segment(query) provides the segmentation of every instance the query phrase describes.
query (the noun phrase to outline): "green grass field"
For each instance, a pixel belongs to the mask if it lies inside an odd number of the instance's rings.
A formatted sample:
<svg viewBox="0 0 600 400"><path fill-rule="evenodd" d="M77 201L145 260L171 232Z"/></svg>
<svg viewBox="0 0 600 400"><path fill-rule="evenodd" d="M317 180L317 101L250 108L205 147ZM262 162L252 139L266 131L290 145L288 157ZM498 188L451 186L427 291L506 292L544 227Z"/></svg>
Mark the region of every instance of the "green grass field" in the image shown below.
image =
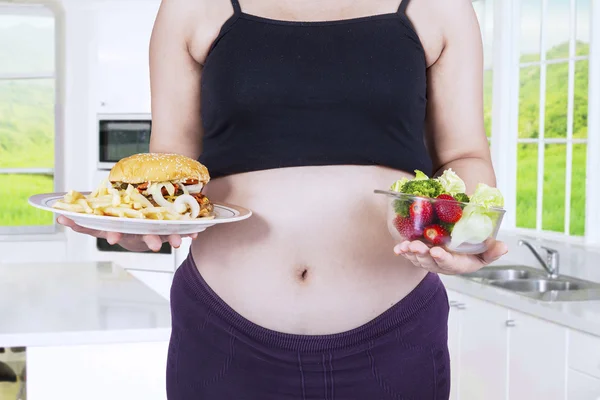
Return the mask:
<svg viewBox="0 0 600 400"><path fill-rule="evenodd" d="M25 175L0 175L0 217L0 226L18 226L47 225L53 223L53 214L36 209L28 205L27 200L30 195L38 193L53 192L53 181L52 177L45 176Z"/></svg>
<svg viewBox="0 0 600 400"><path fill-rule="evenodd" d="M53 135L53 87L51 81L27 81L15 82L5 81L0 83L0 168L35 167L51 167L53 163L54 142ZM27 225L40 225L53 223L51 215L36 210L28 205L26 201L31 194L53 191L52 178L42 176L0 176L0 193L2 197L0 204L0 226ZM543 229L564 232L565 199L566 145L552 144L545 147L544 179ZM534 228L536 219L537 168L538 144L519 144L518 149L517 208L517 223L519 227ZM568 63L550 65L547 70L545 117L545 137L565 138L567 130ZM540 67L528 67L521 70L519 105L519 138L539 138L539 103ZM573 145L573 161L570 234L584 235L585 205L586 145ZM575 85L574 122L573 134L574 138L585 138L587 134L587 88L588 62L579 60L576 64ZM491 135L492 99L492 75L489 70L484 77L484 115L487 134ZM548 58L568 57L568 45L561 45L548 52ZM579 43L577 47L577 54L588 54L588 45ZM537 55L526 55L522 61L536 60Z"/></svg>

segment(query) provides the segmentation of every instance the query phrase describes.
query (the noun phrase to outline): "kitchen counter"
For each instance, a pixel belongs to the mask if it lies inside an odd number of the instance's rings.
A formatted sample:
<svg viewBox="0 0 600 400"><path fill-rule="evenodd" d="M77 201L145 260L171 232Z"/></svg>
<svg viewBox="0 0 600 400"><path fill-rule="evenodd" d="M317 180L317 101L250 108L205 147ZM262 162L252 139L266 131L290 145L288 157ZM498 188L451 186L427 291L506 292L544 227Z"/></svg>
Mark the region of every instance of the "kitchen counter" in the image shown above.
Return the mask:
<svg viewBox="0 0 600 400"><path fill-rule="evenodd" d="M459 276L440 275L447 289L493 303L574 329L600 337L600 301L554 302L538 301L509 291L472 281L466 278ZM508 231L500 232L498 237L508 245L509 253L491 265L497 266L506 265L523 265L539 269L543 271L541 266L527 247L517 245L520 239L528 240L534 247L545 246L556 250L560 253L559 274L565 276L569 276L594 282L600 282L600 269L597 261L600 254L599 249L589 249L556 241L545 240Z"/></svg>
<svg viewBox="0 0 600 400"><path fill-rule="evenodd" d="M170 310L168 301L124 269L112 263L101 262L97 263L46 263L24 264L0 264L0 347L123 343L168 341L170 333Z"/></svg>
<svg viewBox="0 0 600 400"><path fill-rule="evenodd" d="M552 302L540 301L520 295L516 292L512 292L477 282L458 276L439 275L447 289L506 307L574 329L600 337L600 301Z"/></svg>

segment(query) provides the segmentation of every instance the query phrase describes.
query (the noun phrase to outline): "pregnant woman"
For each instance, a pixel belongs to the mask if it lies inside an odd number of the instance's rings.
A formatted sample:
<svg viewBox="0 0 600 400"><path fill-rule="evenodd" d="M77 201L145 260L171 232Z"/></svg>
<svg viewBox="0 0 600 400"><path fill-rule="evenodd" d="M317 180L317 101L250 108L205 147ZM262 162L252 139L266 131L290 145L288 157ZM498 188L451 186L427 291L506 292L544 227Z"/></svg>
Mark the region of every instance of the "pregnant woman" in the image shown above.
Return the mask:
<svg viewBox="0 0 600 400"><path fill-rule="evenodd" d="M458 274L476 270L504 255L506 245L495 241L486 253L475 256L449 254L440 248L429 249L420 242L394 244L386 227L386 198L372 193L419 169L434 177L450 167L465 180L469 194L479 182L496 185L483 123L482 88L482 48L479 28L470 0L167 0L163 0L155 23L150 50L153 128L150 147L151 152L177 153L201 160L213 175L205 192L212 200L245 206L255 213L246 221L212 227L194 238L189 256L174 275L171 297L173 323L167 370L167 388L169 400L402 399L447 399L451 388L447 337L448 300L438 274ZM133 236L86 230L61 217L60 223L135 251L158 250L163 240L179 247L181 237Z"/></svg>

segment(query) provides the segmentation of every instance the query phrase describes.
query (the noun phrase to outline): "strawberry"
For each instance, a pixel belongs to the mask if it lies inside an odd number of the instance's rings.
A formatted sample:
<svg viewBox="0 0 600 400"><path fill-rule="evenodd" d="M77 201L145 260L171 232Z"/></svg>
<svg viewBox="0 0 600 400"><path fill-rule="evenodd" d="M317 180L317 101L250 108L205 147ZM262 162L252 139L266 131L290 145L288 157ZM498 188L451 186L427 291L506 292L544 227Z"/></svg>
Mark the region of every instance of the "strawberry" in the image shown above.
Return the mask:
<svg viewBox="0 0 600 400"><path fill-rule="evenodd" d="M435 246L443 245L448 242L449 236L449 232L440 225L435 224L426 227L423 232L423 235L426 240Z"/></svg>
<svg viewBox="0 0 600 400"><path fill-rule="evenodd" d="M403 217L398 215L393 222L396 229L403 238L410 241L418 239L422 234L422 229L419 225L415 225L414 221L409 217Z"/></svg>
<svg viewBox="0 0 600 400"><path fill-rule="evenodd" d="M409 214L413 221L416 226L423 227L428 225L432 222L434 214L432 204L428 201L424 199L417 198L409 207Z"/></svg>
<svg viewBox="0 0 600 400"><path fill-rule="evenodd" d="M455 223L461 218L462 214L462 207L451 195L447 194L442 194L437 197L437 199L442 201L435 201L434 208L436 213L440 221L446 223Z"/></svg>

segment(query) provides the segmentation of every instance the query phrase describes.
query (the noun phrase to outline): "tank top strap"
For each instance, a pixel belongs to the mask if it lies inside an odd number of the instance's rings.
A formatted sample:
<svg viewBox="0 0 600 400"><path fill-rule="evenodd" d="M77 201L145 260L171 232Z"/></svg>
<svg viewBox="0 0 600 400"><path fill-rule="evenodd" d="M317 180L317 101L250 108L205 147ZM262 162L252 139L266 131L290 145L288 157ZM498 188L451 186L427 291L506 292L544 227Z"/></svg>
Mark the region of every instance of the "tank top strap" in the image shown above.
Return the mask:
<svg viewBox="0 0 600 400"><path fill-rule="evenodd" d="M411 0L402 0L398 8L398 14L406 15L406 9L410 1ZM236 2L238 1L236 0L231 0Z"/></svg>
<svg viewBox="0 0 600 400"><path fill-rule="evenodd" d="M231 0L231 3L233 7L234 11L235 14L239 14L242 12L240 4L238 0Z"/></svg>

